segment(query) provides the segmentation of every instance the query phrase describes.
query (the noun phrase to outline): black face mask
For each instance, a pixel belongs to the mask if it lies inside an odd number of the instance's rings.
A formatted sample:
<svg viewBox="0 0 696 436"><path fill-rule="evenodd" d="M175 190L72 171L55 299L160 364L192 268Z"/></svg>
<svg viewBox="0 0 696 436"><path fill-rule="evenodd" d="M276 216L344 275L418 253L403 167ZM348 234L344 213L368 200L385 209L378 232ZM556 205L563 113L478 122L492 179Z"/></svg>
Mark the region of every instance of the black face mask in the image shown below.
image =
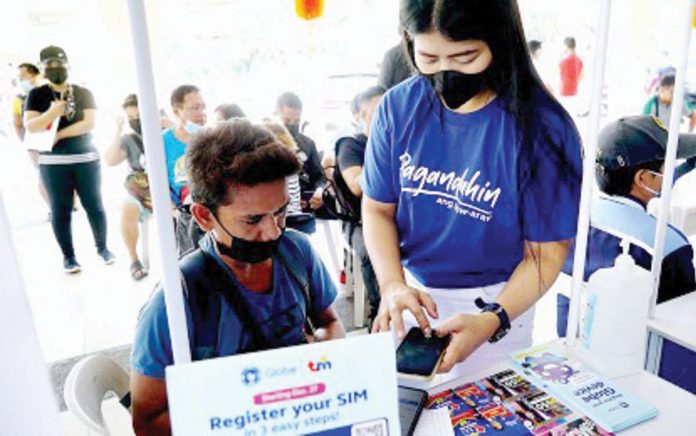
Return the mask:
<svg viewBox="0 0 696 436"><path fill-rule="evenodd" d="M280 240L282 237L283 228L281 234L277 239L269 241L250 241L233 236L220 221L214 213L213 215L217 222L228 235L232 239L231 246L227 246L216 240L216 243L219 253L241 262L253 264L260 263L271 258L273 254L277 252Z"/></svg>
<svg viewBox="0 0 696 436"><path fill-rule="evenodd" d="M289 132L293 137L295 137L300 133L299 130L299 124L287 124L285 126Z"/></svg>
<svg viewBox="0 0 696 436"><path fill-rule="evenodd" d="M141 120L139 119L130 119L129 122L131 129L139 135L141 135Z"/></svg>
<svg viewBox="0 0 696 436"><path fill-rule="evenodd" d="M58 67L52 67L46 68L44 74L47 80L56 85L61 85L67 81L68 75L67 69L63 65Z"/></svg>
<svg viewBox="0 0 696 436"><path fill-rule="evenodd" d="M448 71L439 72L434 74L423 74L433 87L438 94L442 97L446 105L451 109L456 109L487 88L487 80L485 72L473 74L466 74L456 71Z"/></svg>

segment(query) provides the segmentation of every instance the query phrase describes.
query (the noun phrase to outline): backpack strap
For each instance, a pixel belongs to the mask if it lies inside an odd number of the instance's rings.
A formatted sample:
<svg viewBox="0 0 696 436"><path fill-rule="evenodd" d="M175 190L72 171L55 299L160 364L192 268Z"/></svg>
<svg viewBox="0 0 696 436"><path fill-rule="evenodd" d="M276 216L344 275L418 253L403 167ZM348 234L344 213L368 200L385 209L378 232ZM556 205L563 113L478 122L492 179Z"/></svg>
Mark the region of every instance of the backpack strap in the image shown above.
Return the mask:
<svg viewBox="0 0 696 436"><path fill-rule="evenodd" d="M221 299L224 298L231 310L238 318L246 331L252 335L253 344L240 352L248 352L263 349L265 341L261 336L249 311L234 283L226 277L228 273L213 259L199 248L183 257L179 263L183 278L184 294L190 308L193 327L192 342L192 354L199 360L216 356L221 312ZM299 285L305 302L306 322L309 334L313 334L314 330L310 317L312 302L309 281L309 275L305 257L296 239L303 237L297 232L289 228L282 237L279 249L279 260L292 279ZM243 345L240 338L240 350Z"/></svg>
<svg viewBox="0 0 696 436"><path fill-rule="evenodd" d="M192 351L201 359L205 358L216 357L221 310L221 299L225 299L231 311L240 321L244 329L252 335L252 344L248 347L243 348L241 334L239 342L240 353L261 350L264 342L259 334L258 329L254 328L254 321L238 290L221 266L201 249L197 249L180 259L180 267L183 277L185 297L189 303L193 327Z"/></svg>
<svg viewBox="0 0 696 436"><path fill-rule="evenodd" d="M179 263L182 276L182 282L185 298L189 305L193 328L191 346L192 355L196 361L205 358L216 357L218 330L220 320L221 304L219 294L214 291L217 282L207 272L206 258L202 250L197 249L182 258Z"/></svg>
<svg viewBox="0 0 696 436"><path fill-rule="evenodd" d="M279 260L285 269L300 287L305 301L306 309L306 323L309 330L308 333L313 334L315 329L311 320L310 315L312 308L312 300L309 279L309 272L307 268L307 261L297 240L303 237L300 233L292 229L286 229L279 245Z"/></svg>

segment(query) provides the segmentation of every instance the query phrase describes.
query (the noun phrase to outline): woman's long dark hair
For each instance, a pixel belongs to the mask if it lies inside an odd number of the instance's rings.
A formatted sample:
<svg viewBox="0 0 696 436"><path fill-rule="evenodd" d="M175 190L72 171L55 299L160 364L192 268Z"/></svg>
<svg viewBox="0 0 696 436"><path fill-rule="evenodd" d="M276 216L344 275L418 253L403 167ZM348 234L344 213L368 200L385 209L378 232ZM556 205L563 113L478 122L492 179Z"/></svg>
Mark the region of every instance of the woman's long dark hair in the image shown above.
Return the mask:
<svg viewBox="0 0 696 436"><path fill-rule="evenodd" d="M556 108L559 116L574 127L571 117L546 88L533 65L528 49L517 0L401 0L400 23L403 30L403 47L416 70L413 40L414 35L436 31L452 41L483 40L488 44L492 54L492 63L484 72L488 87L507 102L507 109L519 121L521 145L518 169L518 185L520 198L532 205L541 213L557 213L547 198L543 198L535 189L525 189L543 179L539 163L542 159L553 162L561 167L560 174L572 183L577 183L578 195L582 169L572 165L561 144L556 144L535 111L535 106L546 99L546 104ZM531 250L537 262L541 279L540 253ZM522 226L525 218L520 210L518 218ZM548 287L540 280L542 288Z"/></svg>

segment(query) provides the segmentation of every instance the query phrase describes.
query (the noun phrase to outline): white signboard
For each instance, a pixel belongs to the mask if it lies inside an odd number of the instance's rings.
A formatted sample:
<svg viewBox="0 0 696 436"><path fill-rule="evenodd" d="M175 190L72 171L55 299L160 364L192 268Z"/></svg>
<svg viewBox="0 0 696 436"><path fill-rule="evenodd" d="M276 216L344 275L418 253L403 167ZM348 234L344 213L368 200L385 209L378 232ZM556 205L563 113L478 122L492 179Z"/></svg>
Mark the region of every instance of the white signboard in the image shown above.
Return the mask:
<svg viewBox="0 0 696 436"><path fill-rule="evenodd" d="M396 364L393 339L390 332L228 357L167 367L166 378L171 422L174 436L197 435L225 435L236 434L248 436L277 435L315 435L346 436L367 435L374 436L399 435Z"/></svg>

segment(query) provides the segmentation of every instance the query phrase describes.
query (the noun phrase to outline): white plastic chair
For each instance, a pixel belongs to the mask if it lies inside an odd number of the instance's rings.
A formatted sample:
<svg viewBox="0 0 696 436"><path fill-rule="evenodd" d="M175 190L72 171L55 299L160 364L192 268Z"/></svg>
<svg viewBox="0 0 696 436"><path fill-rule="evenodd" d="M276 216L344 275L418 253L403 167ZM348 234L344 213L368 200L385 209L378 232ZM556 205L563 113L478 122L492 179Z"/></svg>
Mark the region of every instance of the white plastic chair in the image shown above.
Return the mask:
<svg viewBox="0 0 696 436"><path fill-rule="evenodd" d="M353 249L344 238L341 238L341 245L348 258L345 263L346 283L345 285L346 295L352 295L354 308L353 319L355 328L363 328L366 324L366 318L365 313L366 307L365 300L366 290L362 275L361 264L361 260L357 253Z"/></svg>
<svg viewBox="0 0 696 436"><path fill-rule="evenodd" d="M96 354L81 359L71 370L66 380L64 388L64 397L68 410L72 413L90 429L102 435L110 435L103 418L101 405L108 391L114 392L120 401L129 391L129 374L113 360L103 355Z"/></svg>
<svg viewBox="0 0 696 436"><path fill-rule="evenodd" d="M336 237L334 230L332 228L332 222L329 220L317 219L316 221L319 227L321 227L323 233L325 238L333 271L337 273L340 272L340 269L337 252L337 247L340 247L340 243L337 242L341 239Z"/></svg>

